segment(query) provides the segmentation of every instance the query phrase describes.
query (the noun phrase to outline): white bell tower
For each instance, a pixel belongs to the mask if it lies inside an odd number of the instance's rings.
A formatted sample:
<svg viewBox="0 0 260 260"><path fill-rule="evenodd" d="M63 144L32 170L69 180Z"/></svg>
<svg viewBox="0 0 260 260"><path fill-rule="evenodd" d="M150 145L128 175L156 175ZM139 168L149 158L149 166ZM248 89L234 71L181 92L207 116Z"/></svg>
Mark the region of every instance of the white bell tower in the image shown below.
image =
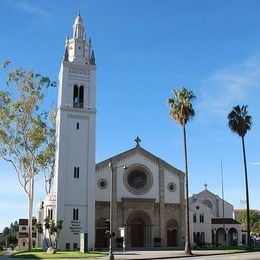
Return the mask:
<svg viewBox="0 0 260 260"><path fill-rule="evenodd" d="M88 41L84 31L84 22L79 14L75 20L73 27L73 38L66 40L65 51L59 74L59 88L58 101L57 124L57 144L54 187L56 194L56 209L55 216L57 220L63 220L63 224L60 236L58 247L63 250L73 250L80 247L80 233L88 233L88 248L94 248L95 238L95 142L96 135L95 133L96 119L96 67L94 53L91 49L91 40Z"/></svg>

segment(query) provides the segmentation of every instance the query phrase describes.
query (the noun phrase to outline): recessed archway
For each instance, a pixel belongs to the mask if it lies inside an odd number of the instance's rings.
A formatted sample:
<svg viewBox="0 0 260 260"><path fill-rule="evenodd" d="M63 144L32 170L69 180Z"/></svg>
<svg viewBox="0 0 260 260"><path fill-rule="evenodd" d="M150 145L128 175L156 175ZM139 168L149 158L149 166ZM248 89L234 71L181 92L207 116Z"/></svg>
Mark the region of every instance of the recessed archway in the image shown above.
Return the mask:
<svg viewBox="0 0 260 260"><path fill-rule="evenodd" d="M236 246L238 245L238 241L237 236L238 236L237 231L235 228L230 228L228 232L228 245L231 246Z"/></svg>
<svg viewBox="0 0 260 260"><path fill-rule="evenodd" d="M131 247L144 247L151 246L151 220L150 216L146 213L138 210L129 215L127 222L127 244Z"/></svg>
<svg viewBox="0 0 260 260"><path fill-rule="evenodd" d="M218 228L216 232L216 244L218 245L225 246L226 243L225 242L226 237L225 236L225 230L222 228Z"/></svg>
<svg viewBox="0 0 260 260"><path fill-rule="evenodd" d="M170 219L167 223L166 227L167 239L167 246L170 247L174 247L178 246L178 241L179 233L178 222L174 219Z"/></svg>

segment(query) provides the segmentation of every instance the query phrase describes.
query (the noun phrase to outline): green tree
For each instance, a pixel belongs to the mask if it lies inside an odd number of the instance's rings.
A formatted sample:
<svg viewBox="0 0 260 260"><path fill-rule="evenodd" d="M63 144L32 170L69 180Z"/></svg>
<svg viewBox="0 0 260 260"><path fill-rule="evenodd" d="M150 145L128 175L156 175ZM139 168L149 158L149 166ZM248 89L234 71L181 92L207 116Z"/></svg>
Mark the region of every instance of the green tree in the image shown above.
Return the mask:
<svg viewBox="0 0 260 260"><path fill-rule="evenodd" d="M256 233L259 237L260 233L260 220L259 219L253 224L252 228L252 232Z"/></svg>
<svg viewBox="0 0 260 260"><path fill-rule="evenodd" d="M0 157L12 165L17 175L19 183L23 187L28 199L28 224L29 236L28 250L30 251L32 247L32 218L34 195L34 190L35 176L45 169L48 168L54 154L51 147L54 144L49 142L53 130L49 122L48 113L43 111L42 107L45 90L51 86L56 86L56 82L51 82L49 78L41 75L32 71L27 71L21 68L17 68L7 72L7 91L0 90ZM7 66L9 62L4 62L3 67Z"/></svg>
<svg viewBox="0 0 260 260"><path fill-rule="evenodd" d="M2 234L4 237L8 235L10 233L10 229L7 227L5 227L2 233Z"/></svg>
<svg viewBox="0 0 260 260"><path fill-rule="evenodd" d="M236 216L236 220L241 223L242 227L242 229L246 230L247 228L247 214L246 210L244 211L239 212ZM258 221L258 217L256 212L254 210L250 210L249 212L250 216L250 226L251 230L252 228L257 221Z"/></svg>
<svg viewBox="0 0 260 260"><path fill-rule="evenodd" d="M188 176L188 165L187 152L186 129L186 124L195 114L195 112L192 105L192 101L196 98L192 91L182 87L181 89L173 91L173 97L168 99L167 102L170 108L170 115L172 119L179 123L183 130L184 148L185 170L185 196L186 200L185 201L186 205L185 216L185 254L190 255L192 254L191 250L190 239L190 235L189 212L189 207Z"/></svg>
<svg viewBox="0 0 260 260"><path fill-rule="evenodd" d="M59 235L60 231L62 228L63 221L61 220L57 220L56 224L54 221L47 217L48 218L44 219L44 230L45 228L44 236L44 240L45 242L47 247L52 247L56 249L57 249L58 245ZM41 223L37 223L35 226L39 233L43 233L43 228ZM47 232L48 234L48 238L46 238Z"/></svg>
<svg viewBox="0 0 260 260"><path fill-rule="evenodd" d="M19 231L19 226L18 221L14 221L16 222L10 224L10 232L11 232L15 233Z"/></svg>
<svg viewBox="0 0 260 260"><path fill-rule="evenodd" d="M236 133L237 134L241 137L242 143L243 158L244 164L245 181L246 191L246 204L247 210L246 208L247 216L247 243L249 247L251 246L250 231L250 216L249 197L248 184L247 167L246 158L245 143L244 138L247 132L251 129L252 123L252 118L248 113L247 109L247 105L240 106L238 105L234 107L233 107L232 111L228 114L228 125L232 132Z"/></svg>

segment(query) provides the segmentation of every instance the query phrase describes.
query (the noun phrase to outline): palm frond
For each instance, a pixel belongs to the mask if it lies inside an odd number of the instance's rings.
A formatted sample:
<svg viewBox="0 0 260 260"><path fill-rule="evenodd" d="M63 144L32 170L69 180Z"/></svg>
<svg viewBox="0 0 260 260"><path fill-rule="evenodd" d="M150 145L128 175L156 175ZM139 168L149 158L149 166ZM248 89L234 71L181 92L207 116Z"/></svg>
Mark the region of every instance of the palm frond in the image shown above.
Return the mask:
<svg viewBox="0 0 260 260"><path fill-rule="evenodd" d="M195 116L195 110L194 110L192 105L192 101L196 98L192 91L187 89L183 87L180 89L173 90L173 97L168 99L167 102L170 108L170 116L180 124L182 125L187 123L191 118Z"/></svg>
<svg viewBox="0 0 260 260"><path fill-rule="evenodd" d="M238 106L233 107L232 111L228 114L227 119L228 117L228 125L231 130L232 131L242 137L251 129L252 123L252 117L249 115L248 114L247 107L249 106L245 105L241 106L237 105Z"/></svg>

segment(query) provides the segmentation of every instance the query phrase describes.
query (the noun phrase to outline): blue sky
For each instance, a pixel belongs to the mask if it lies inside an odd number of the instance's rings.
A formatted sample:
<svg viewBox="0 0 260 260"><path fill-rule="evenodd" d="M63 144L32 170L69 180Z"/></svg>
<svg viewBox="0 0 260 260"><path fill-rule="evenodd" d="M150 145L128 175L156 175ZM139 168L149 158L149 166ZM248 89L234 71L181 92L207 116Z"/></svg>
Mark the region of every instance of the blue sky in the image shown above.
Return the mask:
<svg viewBox="0 0 260 260"><path fill-rule="evenodd" d="M187 127L189 171L190 175L190 195L202 191L204 182L208 184L208 189L221 196L220 162L223 161L225 199L237 208L246 207L240 202L245 200L244 174L240 139L228 129L226 118L233 106L247 104L249 112L253 118L253 126L246 139L251 208L259 208L260 158L259 152L260 142L260 118L258 104L260 85L260 37L259 30L260 18L259 13L260 1L234 1L218 0L214 1L136 0L95 0L17 1L1 0L0 17L1 46L0 51L0 60L11 60L13 65L35 70L56 80L64 50L65 37L72 34L72 25L79 10L85 22L87 37L91 36L96 55L97 71L97 137L96 158L97 162L134 147L137 134L142 140L141 146L179 169L184 170L182 129L170 119L166 99L172 95L172 90L184 86L192 90L197 97L194 106L197 114ZM18 218L27 217L27 199L18 182L12 168L0 160L0 231ZM42 178L38 175L35 208L39 200L45 197ZM46 108L56 104L57 89L47 94ZM2 71L0 72L1 88L4 87Z"/></svg>

